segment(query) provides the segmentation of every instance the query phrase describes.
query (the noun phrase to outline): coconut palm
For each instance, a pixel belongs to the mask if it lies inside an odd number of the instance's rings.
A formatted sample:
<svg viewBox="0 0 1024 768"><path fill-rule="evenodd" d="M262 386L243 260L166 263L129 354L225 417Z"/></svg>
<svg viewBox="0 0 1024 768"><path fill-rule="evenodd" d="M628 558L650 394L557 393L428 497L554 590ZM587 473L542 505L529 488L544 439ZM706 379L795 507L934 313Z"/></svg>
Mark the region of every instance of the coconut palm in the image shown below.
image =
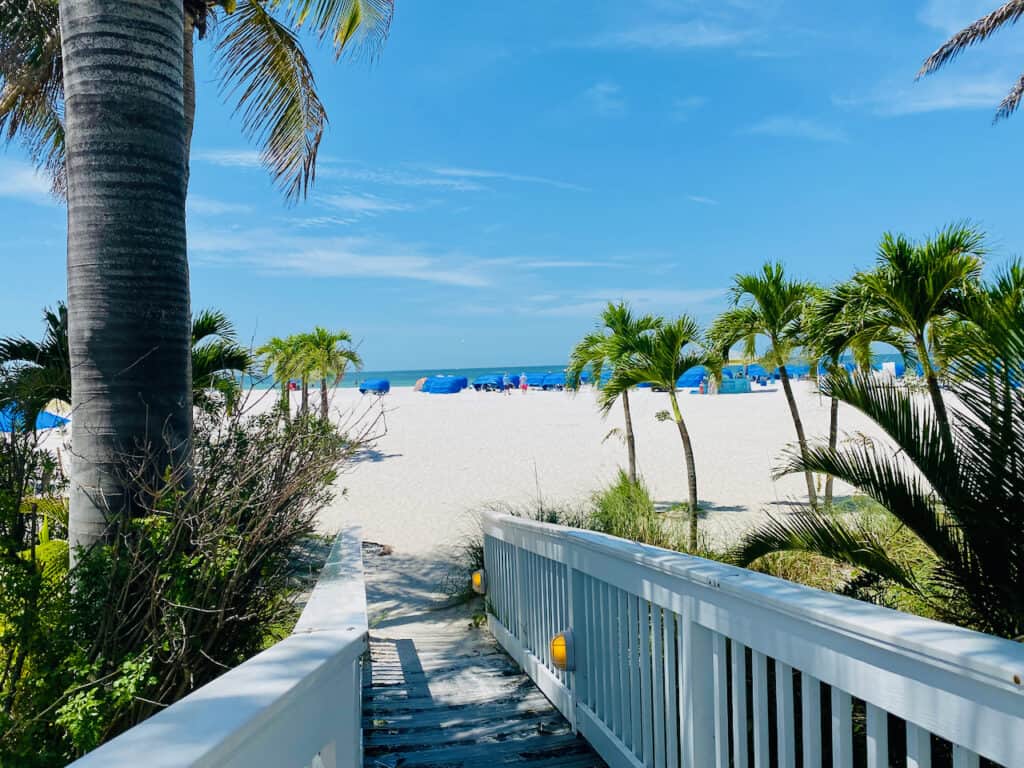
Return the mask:
<svg viewBox="0 0 1024 768"><path fill-rule="evenodd" d="M1007 24L1014 24L1024 16L1024 0L1010 0L955 34L925 60L918 74L918 78L933 73L955 58L967 48L980 43ZM1009 117L1018 107L1024 94L1024 75L1023 73L1000 105L995 115L995 120Z"/></svg>
<svg viewBox="0 0 1024 768"><path fill-rule="evenodd" d="M202 33L209 11L224 12L220 53L228 90L238 97L245 132L263 142L263 157L291 196L303 193L312 177L323 118L320 102L311 95L312 76L293 32L256 0L221 5L189 0L187 13L180 0L60 0L58 37L54 25L54 0L0 4L0 105L7 134L27 136L31 146L48 148L44 157L65 171L68 206L69 333L73 399L70 537L71 548L90 545L105 536L108 515L132 514L132 501L125 491L117 465L133 454L144 453L155 473L184 463L190 455L192 420L190 373L189 291L185 236L185 199L194 108L193 25ZM342 0L318 3L282 0L273 4L275 12L332 40L339 53L372 18L391 18L388 0Z"/></svg>
<svg viewBox="0 0 1024 768"><path fill-rule="evenodd" d="M921 368L940 428L949 432L949 419L939 383L936 361L944 358L942 330L951 319L955 319L966 298L975 288L980 276L984 252L984 234L967 224L953 224L922 242L914 242L903 235L886 233L879 244L876 268L854 275L853 282L857 290L850 310L858 315L861 332L872 338L884 340L898 348L909 365L917 363Z"/></svg>
<svg viewBox="0 0 1024 768"><path fill-rule="evenodd" d="M596 386L600 386L603 374L612 370L631 353L642 334L656 328L660 320L650 315L635 316L625 302L614 303L610 302L601 314L596 328L585 336L572 350L566 374L567 384L571 389L578 389L582 373L589 370ZM625 440L628 456L628 475L631 482L636 483L638 479L634 431L627 387L616 396L622 401L625 426Z"/></svg>
<svg viewBox="0 0 1024 768"><path fill-rule="evenodd" d="M807 441L786 365L795 349L801 344L800 323L805 307L816 291L813 284L788 278L781 263L766 262L760 272L734 275L731 296L733 307L717 317L708 334L719 344L729 347L738 342L743 342L746 355L753 356L757 337L766 337L769 342L765 360L777 367L794 424L801 453L806 451ZM818 505L813 476L809 471L806 478L809 501L812 507Z"/></svg>
<svg viewBox="0 0 1024 768"><path fill-rule="evenodd" d="M337 54L364 51L374 56L386 38L393 12L393 0L344 0L315 4L305 0L183 0L185 30L181 40L186 152L190 143L195 117L194 42L212 33L220 92L235 102L245 136L259 143L263 162L289 199L303 196L314 177L317 154L328 116L317 92L313 72L297 34L301 27L309 29L322 40L329 38ZM50 173L57 194L65 193L62 53L57 0L36 0L6 4L0 9L0 126L8 141L18 138L36 163Z"/></svg>
<svg viewBox="0 0 1024 768"><path fill-rule="evenodd" d="M302 356L310 367L311 374L320 379L321 418L327 419L329 415L327 384L329 378L333 378L335 388L339 385L349 365L358 368L362 366L362 360L356 350L351 347L352 337L347 331L341 330L333 332L318 325L312 332L300 335L298 341Z"/></svg>
<svg viewBox="0 0 1024 768"><path fill-rule="evenodd" d="M599 400L601 407L606 413L627 390L641 383L648 382L667 391L671 406L671 418L675 422L682 442L688 487L689 509L689 527L688 544L691 551L697 548L697 531L698 499L697 480L691 439L676 395L676 381L686 370L706 362L707 354L700 345L703 335L696 321L690 316L684 315L672 321L660 322L651 330L642 333L634 340L630 353L619 359L608 381L602 389Z"/></svg>
<svg viewBox="0 0 1024 768"><path fill-rule="evenodd" d="M835 448L817 444L804 456L793 454L786 471L816 471L831 474L861 490L884 507L934 555L934 566L923 573L890 551L866 525L810 510L778 519L747 535L730 557L742 566L777 551L801 551L827 557L859 569L865 577L891 582L924 595L942 618L1013 639L1024 635L1024 595L1019 588L1024 572L1024 476L1019 458L1024 448L1024 392L1014 384L1024 380L1024 339L1017 312L989 315L985 333L989 346L964 351L959 361L980 375L951 378L951 430L944 430L932 399L915 397L906 387L862 376L830 378L825 385L831 394L870 417L889 438L884 444L850 444ZM998 366L988 353L996 347Z"/></svg>
<svg viewBox="0 0 1024 768"><path fill-rule="evenodd" d="M285 419L289 419L291 414L290 403L290 382L297 374L299 367L299 349L294 336L283 338L274 336L269 339L257 349L257 354L264 358L264 364L268 372L272 373L281 388L280 408Z"/></svg>

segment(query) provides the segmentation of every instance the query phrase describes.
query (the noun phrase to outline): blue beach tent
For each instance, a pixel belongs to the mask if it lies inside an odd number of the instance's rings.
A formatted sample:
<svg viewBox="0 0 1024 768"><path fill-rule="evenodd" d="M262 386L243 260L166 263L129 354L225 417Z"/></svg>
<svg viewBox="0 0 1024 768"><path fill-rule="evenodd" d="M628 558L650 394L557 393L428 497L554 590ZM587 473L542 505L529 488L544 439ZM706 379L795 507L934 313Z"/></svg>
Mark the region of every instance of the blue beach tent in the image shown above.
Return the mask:
<svg viewBox="0 0 1024 768"><path fill-rule="evenodd" d="M24 424L24 417L16 409L14 405L9 405L0 410L0 432L11 433L16 428L21 428ZM36 430L43 430L56 428L68 423L69 419L60 416L43 410L36 418Z"/></svg>
<svg viewBox="0 0 1024 768"><path fill-rule="evenodd" d="M359 389L360 393L365 394L369 393L379 395L388 393L390 389L390 382L385 379L373 379L360 382Z"/></svg>
<svg viewBox="0 0 1024 768"><path fill-rule="evenodd" d="M566 377L564 373L550 373L544 377L542 386L544 390L556 389L560 390L566 388Z"/></svg>
<svg viewBox="0 0 1024 768"><path fill-rule="evenodd" d="M472 383L473 388L477 391L503 391L504 387L504 378L503 374L485 374L475 378Z"/></svg>
<svg viewBox="0 0 1024 768"><path fill-rule="evenodd" d="M543 388L545 379L548 374L544 373L527 373L527 383L529 388Z"/></svg>
<svg viewBox="0 0 1024 768"><path fill-rule="evenodd" d="M701 381L708 377L708 373L705 366L694 366L683 373L677 380L676 384L677 388L694 388L699 387Z"/></svg>
<svg viewBox="0 0 1024 768"><path fill-rule="evenodd" d="M452 394L460 392L468 386L468 381L466 377L462 376L435 376L427 379L422 388L422 391L433 394Z"/></svg>

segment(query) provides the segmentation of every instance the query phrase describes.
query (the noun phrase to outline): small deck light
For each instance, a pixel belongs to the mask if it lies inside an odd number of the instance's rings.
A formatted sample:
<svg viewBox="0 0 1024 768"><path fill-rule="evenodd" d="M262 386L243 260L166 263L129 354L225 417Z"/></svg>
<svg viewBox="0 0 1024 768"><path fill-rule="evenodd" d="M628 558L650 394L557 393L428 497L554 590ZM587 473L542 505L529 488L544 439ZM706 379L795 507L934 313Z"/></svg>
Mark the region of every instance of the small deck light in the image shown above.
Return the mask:
<svg viewBox="0 0 1024 768"><path fill-rule="evenodd" d="M471 576L471 585L474 592L482 595L486 593L487 584L486 581L486 573L484 569L480 569L473 572Z"/></svg>
<svg viewBox="0 0 1024 768"><path fill-rule="evenodd" d="M575 658L573 640L573 634L571 630L565 630L553 636L550 642L550 651L553 664L560 669L566 671L573 671L575 668Z"/></svg>

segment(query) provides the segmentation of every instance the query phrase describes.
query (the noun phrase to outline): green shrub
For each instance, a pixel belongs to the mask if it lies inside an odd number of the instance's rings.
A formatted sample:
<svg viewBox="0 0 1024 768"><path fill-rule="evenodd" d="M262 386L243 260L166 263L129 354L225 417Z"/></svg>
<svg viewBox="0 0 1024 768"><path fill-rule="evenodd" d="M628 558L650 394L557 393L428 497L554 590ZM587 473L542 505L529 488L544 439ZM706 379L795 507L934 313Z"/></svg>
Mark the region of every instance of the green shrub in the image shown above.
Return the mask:
<svg viewBox="0 0 1024 768"><path fill-rule="evenodd" d="M607 488L592 495L592 509L587 528L637 542L672 549L676 549L681 542L672 525L658 514L648 489L642 479L633 484L624 471L620 470L616 482Z"/></svg>

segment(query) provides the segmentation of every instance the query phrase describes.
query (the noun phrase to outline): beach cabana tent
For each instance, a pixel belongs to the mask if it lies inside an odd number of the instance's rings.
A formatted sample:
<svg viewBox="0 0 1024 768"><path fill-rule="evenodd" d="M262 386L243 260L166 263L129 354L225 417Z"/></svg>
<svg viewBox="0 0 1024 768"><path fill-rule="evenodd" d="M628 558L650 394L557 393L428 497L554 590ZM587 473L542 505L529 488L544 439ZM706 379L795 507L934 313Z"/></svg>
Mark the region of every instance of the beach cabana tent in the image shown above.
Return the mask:
<svg viewBox="0 0 1024 768"><path fill-rule="evenodd" d="M545 379L548 374L546 373L527 373L527 383L530 388L543 388Z"/></svg>
<svg viewBox="0 0 1024 768"><path fill-rule="evenodd" d="M708 372L705 366L694 366L683 373L677 380L676 384L677 388L698 388L701 382L709 377Z"/></svg>
<svg viewBox="0 0 1024 768"><path fill-rule="evenodd" d="M24 426L24 416L18 412L14 405L9 405L0 410L0 432L9 433ZM43 410L37 415L35 427L38 431L56 428L69 423L69 419Z"/></svg>
<svg viewBox="0 0 1024 768"><path fill-rule="evenodd" d="M546 375L545 376L542 385L543 389L548 390L555 389L560 390L565 388L566 384L566 378L564 373L551 373Z"/></svg>
<svg viewBox="0 0 1024 768"><path fill-rule="evenodd" d="M485 374L475 378L472 383L473 388L477 391L503 391L504 387L504 376L501 374Z"/></svg>
<svg viewBox="0 0 1024 768"><path fill-rule="evenodd" d="M433 394L452 394L460 392L468 386L468 379L463 376L435 376L427 379L422 388L422 391Z"/></svg>
<svg viewBox="0 0 1024 768"><path fill-rule="evenodd" d="M389 392L390 388L390 382L385 379L372 379L363 381L359 386L360 393L365 394L369 393L374 394L381 395Z"/></svg>

